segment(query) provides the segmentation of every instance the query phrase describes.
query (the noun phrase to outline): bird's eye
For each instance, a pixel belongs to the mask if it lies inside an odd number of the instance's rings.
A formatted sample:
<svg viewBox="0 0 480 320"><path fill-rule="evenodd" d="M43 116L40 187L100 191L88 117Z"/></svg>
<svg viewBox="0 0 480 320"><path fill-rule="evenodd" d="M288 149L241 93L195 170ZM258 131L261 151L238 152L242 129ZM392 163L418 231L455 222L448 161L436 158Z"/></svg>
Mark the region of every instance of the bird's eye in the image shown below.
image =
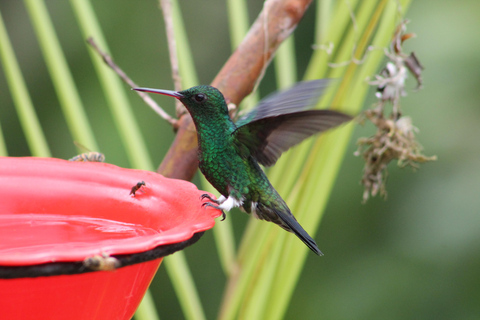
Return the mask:
<svg viewBox="0 0 480 320"><path fill-rule="evenodd" d="M202 93L199 93L194 95L194 99L195 101L200 103L205 101L206 99L206 95Z"/></svg>

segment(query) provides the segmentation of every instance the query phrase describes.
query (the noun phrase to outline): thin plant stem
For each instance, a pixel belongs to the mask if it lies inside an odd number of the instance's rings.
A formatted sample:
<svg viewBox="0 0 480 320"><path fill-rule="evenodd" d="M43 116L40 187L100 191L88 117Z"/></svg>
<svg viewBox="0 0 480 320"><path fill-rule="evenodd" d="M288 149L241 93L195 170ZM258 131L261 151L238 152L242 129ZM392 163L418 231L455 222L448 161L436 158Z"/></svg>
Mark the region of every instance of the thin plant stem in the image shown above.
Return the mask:
<svg viewBox="0 0 480 320"><path fill-rule="evenodd" d="M236 267L235 257L236 249L232 224L230 219L226 219L226 220L216 224L213 230L215 241L221 264L225 274L228 276L232 276ZM248 12L246 2L243 0L228 0L227 5L231 46L233 50L239 45L248 30ZM215 189L210 184L203 175L201 179L202 188L212 193L216 193ZM250 96L249 101L252 103L256 96ZM242 101L242 107L246 105Z"/></svg>
<svg viewBox="0 0 480 320"><path fill-rule="evenodd" d="M297 219L307 226L306 229L310 234L314 235L313 227L319 224L322 213L328 199L336 174L339 169L343 153L343 149L336 144L336 138L330 144L326 143L328 137L334 133L329 133L316 140L305 165L302 169L304 177L303 179L298 179L296 185L300 186L296 190L303 190L289 196L292 211L297 212ZM280 301L278 291L288 296L292 291L297 279L291 276L295 271L298 276L307 254L307 249L297 241L293 243L294 237L288 237L283 233L276 242L273 251L279 246L283 252L282 257L268 256L270 269L265 272L269 273L276 274L275 278L282 279L282 285L285 284L284 278L277 275L283 270L285 275L294 279L287 283L287 289L279 288L277 283L272 282L268 279L262 279L258 285L258 289L254 291L252 295L255 295L255 291L265 291L264 286L268 286L270 293L268 303L264 303L266 314L261 313L257 319L267 317L274 313L275 316L276 309L282 309L282 303L289 303L286 301ZM302 218L302 213L308 211L310 220L313 215L311 208L315 208L318 213L317 224ZM335 157L336 162L333 162L328 166L318 159L325 154L328 158L334 158L331 154L330 150L334 150L338 157ZM285 269L281 264L288 263L297 266L297 269ZM305 194L310 193L312 189L316 190L315 199L307 198ZM328 178L322 179L320 175L324 172L328 173ZM321 145L321 150L329 150L328 155L325 151L321 154L315 151L320 149ZM371 16L365 12L363 16L367 18ZM346 146L348 138L342 146ZM300 259L294 263L292 259ZM321 171L324 167L328 171ZM296 257L288 256L289 253ZM310 183L309 188L305 184ZM312 203L314 201L318 202L316 204Z"/></svg>
<svg viewBox="0 0 480 320"><path fill-rule="evenodd" d="M139 320L160 320L160 318L155 308L155 303L151 294L150 291L147 291L142 300L139 307L136 311L134 317L134 319Z"/></svg>
<svg viewBox="0 0 480 320"><path fill-rule="evenodd" d="M280 186L277 190L282 194L289 194L297 179L300 171L310 150L313 143L313 138L304 142L283 155L273 169L269 173L270 180L275 184L282 182ZM326 39L324 43L332 43L337 51L340 43L348 43L347 52L351 52L351 48L353 48L353 43L342 41L342 35L345 33L351 19L350 13L348 12L349 8L354 8L357 2L354 0L347 5L344 1L338 2L332 21L335 23L335 27L328 28ZM321 78L341 78L342 74L340 71L346 68L337 68L336 75L330 74L327 77L327 65L328 59L333 59L322 49L316 49L313 54L305 74L304 80L311 80ZM324 95L318 103L316 107L323 107L330 104L331 94L335 90L327 90ZM324 14L323 11L317 11L317 16L316 21L321 20ZM331 86L333 89L337 83L333 82Z"/></svg>
<svg viewBox="0 0 480 320"><path fill-rule="evenodd" d="M283 249L281 246L274 246L272 251L268 251L268 259L266 262L265 267L261 269L259 274L256 289L247 296L244 303L245 307L239 314L239 318L248 319L262 319L266 303L268 303L269 297L269 290L273 283L278 280L273 272L269 271L277 266L271 264L274 264L279 260Z"/></svg>
<svg viewBox="0 0 480 320"><path fill-rule="evenodd" d="M307 172L311 172L311 169L305 161L304 159L310 156L312 152L311 145L323 140L318 138L317 139L303 145L298 146L296 152L300 152L299 155L306 157L304 158L297 157L297 154L291 153L289 155L289 170L285 170L283 166L275 166L272 170L271 175L273 182L281 176L284 179L291 183L290 185L283 183L281 184L287 186L279 189L284 192L284 194L291 194L293 188L291 187L303 185L302 176L294 175L290 171L298 174L301 170ZM299 211L294 208L294 204L288 201L290 204L293 211L301 223L305 225L311 225L302 220L302 211ZM351 43L350 46L346 46L346 50L350 53L353 46ZM350 11L344 10L343 15L350 17ZM313 77L314 78L322 77L322 74ZM341 76L340 70L338 70L337 75ZM320 166L320 164L316 161L315 166ZM289 185L291 189L286 189ZM306 176L310 177L311 175L307 174ZM322 70L318 71L322 73Z"/></svg>
<svg viewBox="0 0 480 320"><path fill-rule="evenodd" d="M301 186L296 197L292 201L292 209L299 212L298 217L307 225L318 225L320 221L330 193L352 130L351 124L340 130L336 130L326 134L316 141L299 182ZM284 249L284 255L279 263L285 263L276 270L277 276L285 276L281 289L277 284L272 287L270 301L276 301L280 307L275 309L270 307L267 312L267 319L277 319L282 317L286 309L281 303L288 303L307 254L307 250L288 240ZM364 11L362 18L369 21L371 26L377 24L386 3L379 3L376 11ZM341 88L351 88L352 77L345 76L335 97L340 100L338 105L344 105L340 102L345 97ZM372 28L367 28L363 38L369 39L373 31ZM319 208L315 215L309 212L308 216L303 213L310 208ZM354 105L359 110L362 105L358 99ZM357 64L351 63L351 67L356 69ZM320 187L318 181L322 182Z"/></svg>
<svg viewBox="0 0 480 320"><path fill-rule="evenodd" d="M201 320L205 318L195 286L183 252L178 252L164 259L164 264L176 292L185 314L188 319L196 319ZM85 34L94 35L97 40L102 47L107 48L101 30L90 6L86 1L74 1L72 3L77 10L79 20L83 26ZM104 90L107 90L108 95L112 100L112 106L116 103L114 99L117 93L127 99L124 95L124 92L118 79L112 72L105 67L99 57L94 56L94 63L97 67L97 71L104 84ZM153 170L153 164L147 152L145 146L135 149L132 143L137 143L144 140L139 136L139 130L137 136L139 141L128 139L124 139L124 143L129 150L133 163L148 170ZM118 109L112 109L112 113L117 114L118 124L119 128L124 128L126 133L131 134L131 130L129 131L125 126L134 126L135 130L138 130L138 125L134 122L129 105L123 104L123 107ZM146 298L139 307L140 311L137 320L143 314L150 314L155 313L155 308L153 304L153 299ZM124 118L130 115L131 119ZM151 294L147 291L147 295Z"/></svg>
<svg viewBox="0 0 480 320"><path fill-rule="evenodd" d="M292 35L284 41L278 49L274 59L274 65L276 72L277 89L284 89L293 85L297 80L297 76L295 52L295 43L294 36ZM258 290L257 290L255 295L249 295L244 303L249 307L243 311L242 318L251 319L255 319L261 314L263 302L267 299L266 293L269 286L265 285ZM248 247L262 247L262 244L268 241L272 239L272 236L264 238L265 242L256 240L257 242L248 244ZM260 274L259 279L264 279L268 282L275 280L267 273L263 272L264 268ZM265 222L251 221L250 226L254 224L255 228L266 228ZM275 256L279 255L281 252L277 250L272 254ZM243 250L240 256L239 254L239 259L246 253ZM251 301L255 301L255 303L248 303ZM251 220L256 220L253 216ZM246 231L250 230L248 227Z"/></svg>
<svg viewBox="0 0 480 320"><path fill-rule="evenodd" d="M295 182L302 167L313 142L311 138L308 140L286 152L268 172L269 178L272 183L281 195L289 194ZM329 28L326 41L336 44L341 42L341 37L345 31L351 18L347 10L347 6L344 1L339 1L335 10L334 16L332 20L335 24L335 27ZM313 54L305 74L304 80L310 80L326 77L326 67L329 57L324 50L316 49ZM248 250L242 248L250 248L253 243L258 243L258 238L263 236L259 233L266 232L256 221L248 224L246 235L241 239L240 252ZM318 105L325 106L327 99L322 98ZM356 4L357 0L348 1L353 8Z"/></svg>
<svg viewBox="0 0 480 320"><path fill-rule="evenodd" d="M178 54L175 36L175 32L173 19L172 8L172 4L171 0L160 0L160 5L162 9L164 24L165 22L165 27L169 52L169 57L170 61L172 78L174 83L174 87L176 91L182 91L182 83L179 71ZM175 99L176 111L177 117L178 117L187 112L185 107L183 105L179 100Z"/></svg>
<svg viewBox="0 0 480 320"><path fill-rule="evenodd" d="M234 51L241 42L247 33L250 24L249 21L247 1L245 0L227 0L227 9L229 25L230 41L232 51ZM260 96L258 90L256 90L246 97L242 101L239 106L239 109L244 110L248 110L254 107L259 100Z"/></svg>
<svg viewBox="0 0 480 320"><path fill-rule="evenodd" d="M119 79L103 64L109 60L101 58L93 48L89 52L98 75L115 121L127 153L130 162L134 167L146 170L153 170L153 164L147 151L131 109L127 102L128 101ZM108 49L102 32L89 1L78 1L72 0L71 3L83 34L85 38L95 37L99 43L103 48ZM157 314L153 300L148 289L138 309L138 315L135 319L149 319L154 320ZM101 52L97 45L96 49Z"/></svg>
<svg viewBox="0 0 480 320"><path fill-rule="evenodd" d="M251 277L250 282L255 282L255 286L248 290L249 298L245 297L236 303L249 310L255 310L250 315L256 314L258 319L277 319L282 318L308 251L295 237L285 233L279 233L276 238L272 248L268 241L261 241L259 246L264 246L258 254L262 259L257 261L255 272L247 271L251 275L260 273L268 275L264 278L260 277L254 281ZM299 177L297 182L288 194L287 202L305 226L308 232L314 233L311 227L319 224L323 210L326 204L335 178L340 166L353 126L350 124L341 129L324 135L315 141L308 160L303 167L303 174ZM351 92L353 86L366 92L366 85L361 82L356 82L352 85L352 75L348 75L349 71L358 69L358 65L354 59L360 60L366 49L366 45L374 32L386 2L363 4L355 18L355 31L352 27L347 34L348 41L344 41L335 58L350 60L349 68L345 66L335 70L338 77L345 72L346 78L339 85L335 97L350 97L349 101L334 99L331 103L335 106L349 106L344 110L353 114L357 113L365 96L357 95L353 104ZM268 301L252 307L247 302L255 303L259 302L249 297L259 297L267 292ZM352 6L342 9L343 22L352 19ZM324 71L316 67L315 72L307 70L306 78L317 78L322 76L317 73ZM269 176L281 176L283 181L286 170L278 170L276 165ZM251 232L253 238L268 239L262 229L259 233ZM331 60L329 55L317 51L311 62L319 61L319 54ZM244 238L240 249L243 253L243 243L259 245L259 242ZM275 259L275 255L270 252L276 252L278 246L282 248L282 254L280 259ZM310 208L317 208L319 213L313 216ZM282 279L281 282L270 281L272 272L275 279ZM248 258L241 262L248 266L252 263ZM245 279L246 275L239 274L237 279ZM336 16L340 15L338 6ZM376 66L381 62L377 58ZM306 211L310 214L305 217ZM323 150L335 150L326 152ZM322 184L317 183L322 180ZM392 19L391 15L387 18Z"/></svg>
<svg viewBox="0 0 480 320"><path fill-rule="evenodd" d="M307 208L319 207L322 213L332 188L325 188L325 185L332 186L337 173L353 128L351 124L341 130L337 130L326 135L316 144L313 152L318 154L317 161L308 175L316 178L307 180L300 192L304 197L298 198L294 205L300 212L304 212ZM283 317L294 287L302 267L306 249L301 250L290 241L286 247L276 275L284 280L281 287L277 284L271 289L270 302L274 301L279 308L272 308L269 304L265 319L279 319ZM378 30L390 30L386 34L392 34L394 29L394 19L396 12L396 3L385 0L380 2L375 13L371 17L363 39L368 39L373 33L372 25L378 25L381 13L383 17ZM364 82L366 74L362 71L362 79L359 72L358 76L354 78L348 77L350 84L344 86L354 90L348 97L340 90L337 96L345 103L349 103L349 111L359 111L368 89ZM376 40L380 37L382 41L374 41L375 44L387 45L390 37L384 37L385 32L381 32ZM370 57L370 71L375 71L382 59L374 60ZM307 223L319 223L321 216L314 216L310 214L307 218ZM326 182L319 188L318 179ZM350 67L358 70L358 66L352 63ZM362 54L362 49L360 45L358 54ZM320 150L329 150L328 154Z"/></svg>
<svg viewBox="0 0 480 320"><path fill-rule="evenodd" d="M100 49L93 38L90 37L86 40L96 53L101 56L103 60L117 75L121 80L127 84L132 88L139 87L133 80L129 78L127 74L117 65L116 65L111 57ZM135 91L144 101L145 103L161 117L172 125L175 129L177 125L177 120L173 118L158 105L149 95L144 92L139 91Z"/></svg>
<svg viewBox="0 0 480 320"><path fill-rule="evenodd" d="M180 76L182 80L182 84L184 88L188 88L199 84L199 80L195 71L196 70L189 43L187 33L186 33L183 21L179 4L177 0L172 0L172 13L175 33L175 37L177 45L177 49L179 65L179 70Z"/></svg>
<svg viewBox="0 0 480 320"><path fill-rule="evenodd" d="M8 156L8 154L5 141L3 134L3 132L0 124L0 156Z"/></svg>
<svg viewBox="0 0 480 320"><path fill-rule="evenodd" d="M43 0L25 0L26 7L30 16L42 50L44 58L51 76L53 83L69 128L75 141L77 141L93 150L99 150L98 146L87 118L78 92L75 85L67 64L66 59L62 51Z"/></svg>
<svg viewBox="0 0 480 320"><path fill-rule="evenodd" d="M326 38L322 39L321 43L317 43L314 53L309 62L304 78L306 80L311 80L316 79L320 74L320 77L327 77L327 71L329 67L328 64L333 58L338 51L343 52L339 49L342 42L348 42L342 37L352 22L352 18L350 14L350 10L355 10L359 0L351 0L347 1L340 1L336 2L336 6L333 12L333 16L331 20L335 27L329 27L328 29ZM348 44L353 46L353 42ZM331 79L332 76L328 75Z"/></svg>
<svg viewBox="0 0 480 320"><path fill-rule="evenodd" d="M191 320L205 320L206 318L195 286L194 281L188 266L185 256L182 252L178 252L173 255L166 257L165 261L169 277L172 281L183 312L186 319Z"/></svg>
<svg viewBox="0 0 480 320"><path fill-rule="evenodd" d="M178 53L176 44L173 14L172 9L172 4L171 0L160 0L160 7L161 5L164 20L168 46L169 50L169 57L171 66L172 78L174 83L174 87L176 91L182 90L182 81L179 72Z"/></svg>
<svg viewBox="0 0 480 320"><path fill-rule="evenodd" d="M125 89L120 80L104 63L103 59L92 50L88 50L105 95L118 132L125 148L129 161L133 167L146 170L153 170L154 166L143 138L131 107L128 102L128 97L126 96ZM98 21L88 0L71 0L72 7L77 18L82 33L85 39L93 37L101 48L107 52L109 51Z"/></svg>
<svg viewBox="0 0 480 320"><path fill-rule="evenodd" d="M236 315L242 303L242 300L251 281L256 265L261 258L261 252L262 244L266 241L267 233L262 233L265 238L259 240L259 244L249 248L248 256L252 258L245 261L247 262L241 264L241 268L235 270L236 272L231 275L225 291L219 314L218 319L225 320L237 319ZM271 224L265 224L262 226L270 230L272 226Z"/></svg>
<svg viewBox="0 0 480 320"><path fill-rule="evenodd" d="M232 51L240 44L248 30L249 24L248 9L247 4L245 0L227 0L226 3L227 4L230 40Z"/></svg>
<svg viewBox="0 0 480 320"><path fill-rule="evenodd" d="M199 320L206 319L204 311L192 276L183 252L177 252L176 254L165 259L165 265L169 276L172 281L177 296L183 312L186 319ZM177 55L176 59L172 63L178 60L178 65L179 79L181 79L181 85L185 88L198 84L198 80L193 62L193 57L192 57L178 2L176 0L172 0L171 5L168 9L171 9L171 20L172 24L171 31L173 33L176 46L176 53L172 53ZM172 64L172 68L177 68Z"/></svg>
<svg viewBox="0 0 480 320"><path fill-rule="evenodd" d="M293 84L297 82L297 71L296 67L295 46L295 42L294 35L292 35L284 41L280 46L275 56L274 61L274 65L276 73L277 90L281 89L285 89L292 86Z"/></svg>
<svg viewBox="0 0 480 320"><path fill-rule="evenodd" d="M236 249L231 219L228 218L223 221L218 221L213 228L213 232L218 253L221 265L224 272L227 277L231 276L234 272L236 265L235 257ZM209 192L215 192L214 188L210 185L208 181L203 177L201 180L202 185L202 189L203 189Z"/></svg>
<svg viewBox="0 0 480 320"><path fill-rule="evenodd" d="M328 32L328 26L330 25L332 14L332 4L333 6L332 0L316 0L316 7L315 32L315 44L319 44L323 42L324 39L326 39Z"/></svg>
<svg viewBox="0 0 480 320"><path fill-rule="evenodd" d="M36 113L15 55L2 18L0 14L0 57L5 71L5 75L14 101L22 128L32 155L39 157L50 157L51 155L48 145Z"/></svg>

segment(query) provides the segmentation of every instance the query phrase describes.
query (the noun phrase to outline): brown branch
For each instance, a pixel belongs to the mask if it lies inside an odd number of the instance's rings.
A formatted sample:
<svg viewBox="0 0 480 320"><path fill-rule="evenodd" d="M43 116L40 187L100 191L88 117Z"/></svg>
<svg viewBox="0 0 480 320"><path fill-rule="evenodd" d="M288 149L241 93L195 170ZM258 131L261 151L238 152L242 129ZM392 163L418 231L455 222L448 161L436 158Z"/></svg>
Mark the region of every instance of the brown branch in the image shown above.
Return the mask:
<svg viewBox="0 0 480 320"><path fill-rule="evenodd" d="M291 33L296 27L312 0L270 0L265 6L243 41L226 63L211 84L222 92L227 101L238 105L244 97L250 93L279 46ZM180 179L191 180L197 169L197 139L195 129L190 115L186 114L179 119L179 129L172 145L157 171L165 176Z"/></svg>
<svg viewBox="0 0 480 320"><path fill-rule="evenodd" d="M92 37L91 37L86 40L90 45L102 58L105 63L126 83L132 88L139 87L136 83L126 75L124 71L114 63L112 58L106 53L101 50L96 43ZM143 100L149 106L158 114L172 125L175 130L177 127L177 120L173 118L167 113L152 99L146 93L142 92L136 91Z"/></svg>

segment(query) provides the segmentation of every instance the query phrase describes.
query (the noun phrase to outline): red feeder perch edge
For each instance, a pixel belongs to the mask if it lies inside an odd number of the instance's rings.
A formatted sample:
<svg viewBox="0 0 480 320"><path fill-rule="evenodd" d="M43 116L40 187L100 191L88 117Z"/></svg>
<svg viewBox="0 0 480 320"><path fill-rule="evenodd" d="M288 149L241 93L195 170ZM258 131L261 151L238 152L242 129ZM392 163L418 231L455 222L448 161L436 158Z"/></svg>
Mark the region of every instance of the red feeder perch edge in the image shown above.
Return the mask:
<svg viewBox="0 0 480 320"><path fill-rule="evenodd" d="M198 240L204 231L213 227L215 218L221 215L221 211L203 207L200 197L204 193L189 182L167 178L152 172L128 169L102 163L76 162L46 158L14 158L2 157L0 162L0 309L7 318L57 319L67 316L71 319L92 319L97 318L128 319L132 316L161 261L161 257L182 249ZM129 194L133 187L142 181L146 182L133 195ZM95 270L111 270L100 272L90 272ZM43 277L48 275L61 275L56 277Z"/></svg>

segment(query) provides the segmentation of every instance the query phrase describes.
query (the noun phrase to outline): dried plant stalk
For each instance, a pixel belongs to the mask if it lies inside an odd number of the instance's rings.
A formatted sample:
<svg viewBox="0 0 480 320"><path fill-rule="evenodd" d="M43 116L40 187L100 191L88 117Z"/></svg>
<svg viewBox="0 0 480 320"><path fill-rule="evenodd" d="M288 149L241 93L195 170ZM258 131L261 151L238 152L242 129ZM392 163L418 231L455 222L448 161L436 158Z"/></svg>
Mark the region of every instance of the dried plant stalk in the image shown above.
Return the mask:
<svg viewBox="0 0 480 320"><path fill-rule="evenodd" d="M413 126L411 118L407 116L402 116L400 98L406 95L405 82L409 71L417 80L417 89L422 88L422 81L421 74L423 67L413 52L408 55L402 52L402 42L414 36L414 34L405 34L407 20L400 24L395 33L389 50L384 53L390 60L380 74L375 76L376 80L369 83L377 86L377 95L378 100L373 109L368 110L364 113L364 117L373 123L377 128L376 134L368 138L360 138L357 142L359 147L355 154L363 157L365 161L364 172L361 182L364 186L363 202L366 202L370 196L375 196L379 193L385 197L387 193L385 185L388 174L387 167L391 161L397 159L399 167L410 166L417 169L419 163L436 160L436 156L428 157L422 154L422 147L417 141L414 133L419 131ZM385 116L387 105L392 105L392 110L388 117Z"/></svg>

